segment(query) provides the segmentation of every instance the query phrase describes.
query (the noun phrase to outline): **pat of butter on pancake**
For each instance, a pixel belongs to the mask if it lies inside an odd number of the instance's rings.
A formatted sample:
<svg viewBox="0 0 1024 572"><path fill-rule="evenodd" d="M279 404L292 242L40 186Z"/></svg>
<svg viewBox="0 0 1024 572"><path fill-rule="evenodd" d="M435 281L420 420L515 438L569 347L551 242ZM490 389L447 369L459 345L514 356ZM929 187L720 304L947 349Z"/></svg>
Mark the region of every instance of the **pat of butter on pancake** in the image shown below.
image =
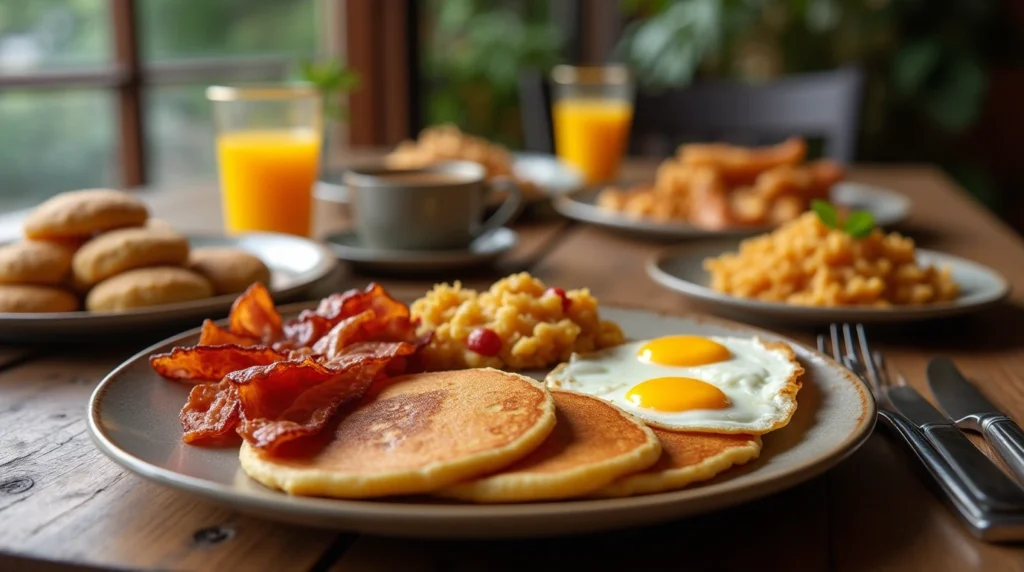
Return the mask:
<svg viewBox="0 0 1024 572"><path fill-rule="evenodd" d="M487 368L408 375L393 379L378 393L344 416L334 430L333 439L314 456L298 458L269 458L245 443L240 448L240 464L246 473L261 484L293 494L347 498L365 498L431 492L448 485L498 470L530 453L546 439L556 424L555 405L551 395L541 384L525 376Z"/></svg>

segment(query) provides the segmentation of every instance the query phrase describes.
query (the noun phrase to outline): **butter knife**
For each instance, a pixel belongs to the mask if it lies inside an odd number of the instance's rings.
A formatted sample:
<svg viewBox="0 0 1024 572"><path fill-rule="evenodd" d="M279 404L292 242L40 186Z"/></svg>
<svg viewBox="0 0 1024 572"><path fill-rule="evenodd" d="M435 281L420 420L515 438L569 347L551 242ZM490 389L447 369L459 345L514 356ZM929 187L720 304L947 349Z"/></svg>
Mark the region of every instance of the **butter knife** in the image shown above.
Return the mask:
<svg viewBox="0 0 1024 572"><path fill-rule="evenodd" d="M928 384L933 394L941 407L956 423L960 428L981 433L1020 481L1024 483L1024 433L1018 424L1004 414L969 382L962 375L950 359L943 357L931 359L927 367Z"/></svg>
<svg viewBox="0 0 1024 572"><path fill-rule="evenodd" d="M945 460L966 486L968 492L978 504L997 511L1024 511L1024 490L1018 486L987 457L942 413L910 386L890 386L883 390L890 404L905 417L919 427L934 448Z"/></svg>

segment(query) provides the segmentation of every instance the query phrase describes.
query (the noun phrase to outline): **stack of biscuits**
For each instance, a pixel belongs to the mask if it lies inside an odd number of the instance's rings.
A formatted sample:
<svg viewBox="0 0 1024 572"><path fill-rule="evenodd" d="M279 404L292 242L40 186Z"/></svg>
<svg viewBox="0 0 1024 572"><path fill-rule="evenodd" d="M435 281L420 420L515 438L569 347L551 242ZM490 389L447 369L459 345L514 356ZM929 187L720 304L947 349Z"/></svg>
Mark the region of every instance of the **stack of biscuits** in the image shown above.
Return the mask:
<svg viewBox="0 0 1024 572"><path fill-rule="evenodd" d="M255 281L269 285L270 271L260 259L239 249L225 248L190 248L189 241L165 222L151 218L145 205L129 193L105 189L91 189L62 193L39 205L24 221L24 239L0 247L0 313L69 312L84 309L95 312L119 312L240 292Z"/></svg>

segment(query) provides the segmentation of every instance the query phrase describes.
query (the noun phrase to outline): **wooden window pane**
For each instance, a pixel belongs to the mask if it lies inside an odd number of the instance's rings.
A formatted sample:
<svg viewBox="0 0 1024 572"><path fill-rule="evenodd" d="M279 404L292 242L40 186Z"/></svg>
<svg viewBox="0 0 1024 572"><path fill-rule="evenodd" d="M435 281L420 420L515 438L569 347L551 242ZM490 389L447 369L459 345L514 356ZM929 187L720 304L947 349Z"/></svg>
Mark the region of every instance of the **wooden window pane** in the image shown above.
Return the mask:
<svg viewBox="0 0 1024 572"><path fill-rule="evenodd" d="M116 185L118 181L116 166L116 124L113 92L100 90L68 90L62 91L11 90L0 92L0 120L5 136L0 139L0 212L29 207L59 192L73 189Z"/></svg>

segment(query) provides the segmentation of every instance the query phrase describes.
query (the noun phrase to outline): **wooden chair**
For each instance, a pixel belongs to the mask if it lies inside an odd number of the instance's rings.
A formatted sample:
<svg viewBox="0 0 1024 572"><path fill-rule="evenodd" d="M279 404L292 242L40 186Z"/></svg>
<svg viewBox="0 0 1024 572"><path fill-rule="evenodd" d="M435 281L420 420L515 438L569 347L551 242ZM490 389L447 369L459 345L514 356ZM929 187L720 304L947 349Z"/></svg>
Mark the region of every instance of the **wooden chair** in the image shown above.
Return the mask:
<svg viewBox="0 0 1024 572"><path fill-rule="evenodd" d="M724 141L738 144L753 145L772 143L794 134L823 141L821 155L845 163L851 162L855 156L863 79L862 73L857 68L841 68L833 71L789 76L763 84L753 84L735 81L713 81L699 82L686 88L658 93L641 93L637 95L631 137L631 152L644 155L670 155L680 143L688 141ZM549 153L554 149L551 127L550 86L544 76L531 69L521 75L519 88L526 150Z"/></svg>

